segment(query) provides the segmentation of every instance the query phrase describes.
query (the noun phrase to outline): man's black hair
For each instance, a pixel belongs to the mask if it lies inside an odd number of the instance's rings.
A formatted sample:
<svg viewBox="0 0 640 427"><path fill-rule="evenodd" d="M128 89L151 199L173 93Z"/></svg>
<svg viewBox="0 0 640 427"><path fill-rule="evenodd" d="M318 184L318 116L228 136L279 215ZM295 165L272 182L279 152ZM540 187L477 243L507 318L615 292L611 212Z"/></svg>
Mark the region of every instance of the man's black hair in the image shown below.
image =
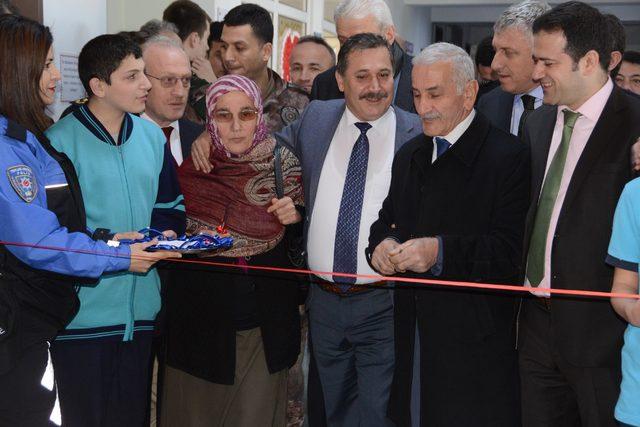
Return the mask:
<svg viewBox="0 0 640 427"><path fill-rule="evenodd" d="M475 62L476 66L480 65L490 67L492 62L495 55L495 49L493 48L492 41L493 36L488 36L481 40L477 46L475 58Z"/></svg>
<svg viewBox="0 0 640 427"><path fill-rule="evenodd" d="M255 4L247 3L233 8L226 15L223 22L225 26L235 27L236 26L249 25L257 38L264 43L273 43L274 30L271 16L267 10Z"/></svg>
<svg viewBox="0 0 640 427"><path fill-rule="evenodd" d="M628 62L633 64L640 65L640 52L630 50L625 52L624 53L622 57L622 61Z"/></svg>
<svg viewBox="0 0 640 427"><path fill-rule="evenodd" d="M163 21L172 22L178 29L178 35L183 42L191 33L196 32L202 38L211 20L207 13L197 4L189 0L176 0L167 7L163 13Z"/></svg>
<svg viewBox="0 0 640 427"><path fill-rule="evenodd" d="M335 52L327 42L324 38L318 36L312 35L302 36L298 41L297 44L310 43L314 43L322 46L328 51L331 56L334 65L336 61L336 56Z"/></svg>
<svg viewBox="0 0 640 427"><path fill-rule="evenodd" d="M221 36L224 23L220 21L215 21L210 23L210 34L208 40L208 46L212 46L210 45L215 42L219 42L221 40Z"/></svg>
<svg viewBox="0 0 640 427"><path fill-rule="evenodd" d="M609 30L611 37L612 51L617 51L623 54L625 50L626 46L626 37L624 25L622 23L615 15L611 14L604 14L604 18L605 18L609 26ZM616 76L620 68L621 63L618 64L610 73L612 77Z"/></svg>
<svg viewBox="0 0 640 427"><path fill-rule="evenodd" d="M385 48L389 54L392 70L394 66L394 60L393 53L385 38L377 34L369 33L360 33L348 38L341 47L338 54L337 67L337 72L344 76L348 66L348 57L351 52L356 51L362 51L370 49Z"/></svg>
<svg viewBox="0 0 640 427"><path fill-rule="evenodd" d="M613 44L608 19L595 8L582 2L576 1L570 1L558 5L536 19L533 24L533 33L536 34L542 31L550 33L561 31L566 39L565 51L572 59L575 65L588 52L592 50L598 52L601 68L608 73L608 68Z"/></svg>
<svg viewBox="0 0 640 427"><path fill-rule="evenodd" d="M130 37L122 33L118 34L108 34L99 36L86 43L79 54L78 63L78 70L80 79L89 97L93 95L89 83L91 79L95 77L111 85L110 76L117 69L125 58L132 55L136 59L141 57L142 53L138 44Z"/></svg>

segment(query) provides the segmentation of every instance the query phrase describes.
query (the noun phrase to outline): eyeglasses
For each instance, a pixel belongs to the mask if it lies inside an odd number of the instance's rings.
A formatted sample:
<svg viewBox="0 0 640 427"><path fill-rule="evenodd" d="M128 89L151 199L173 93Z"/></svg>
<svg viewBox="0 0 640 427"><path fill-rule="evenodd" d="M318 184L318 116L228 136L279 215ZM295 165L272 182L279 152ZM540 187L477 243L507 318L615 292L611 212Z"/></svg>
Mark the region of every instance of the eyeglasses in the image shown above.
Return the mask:
<svg viewBox="0 0 640 427"><path fill-rule="evenodd" d="M213 117L216 122L224 123L228 123L233 121L234 114L226 110L217 110L213 112ZM241 121L250 121L255 120L258 114L258 111L254 109L250 109L246 108L248 109L243 109L239 112L238 116Z"/></svg>
<svg viewBox="0 0 640 427"><path fill-rule="evenodd" d="M191 77L158 77L145 73L147 76L160 81L161 86L164 88L173 88L179 80L185 89L186 88L190 87Z"/></svg>

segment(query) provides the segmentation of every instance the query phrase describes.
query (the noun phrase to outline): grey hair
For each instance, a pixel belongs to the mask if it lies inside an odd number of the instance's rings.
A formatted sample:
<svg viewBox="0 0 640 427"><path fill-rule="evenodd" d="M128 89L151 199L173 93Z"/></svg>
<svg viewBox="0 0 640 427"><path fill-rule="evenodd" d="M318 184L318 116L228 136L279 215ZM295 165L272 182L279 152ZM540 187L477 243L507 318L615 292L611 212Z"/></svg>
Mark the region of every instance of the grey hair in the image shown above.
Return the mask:
<svg viewBox="0 0 640 427"><path fill-rule="evenodd" d="M512 5L502 13L493 26L494 33L498 33L509 28L514 27L518 29L533 40L532 27L535 20L552 8L544 1L532 0L526 0Z"/></svg>
<svg viewBox="0 0 640 427"><path fill-rule="evenodd" d="M142 25L139 31L147 36L148 39L164 32L172 32L178 35L178 29L176 25L171 22L158 20L159 19L152 19Z"/></svg>
<svg viewBox="0 0 640 427"><path fill-rule="evenodd" d="M159 46L167 48L175 48L179 50L184 52L183 47L180 43L175 40L163 35L157 34L147 39L141 46L143 53L151 46Z"/></svg>
<svg viewBox="0 0 640 427"><path fill-rule="evenodd" d="M450 62L453 67L453 79L456 85L457 94L462 94L465 86L468 82L475 79L475 68L474 63L469 54L461 48L452 44L443 42L439 42L430 45L425 48L414 58L412 62L414 66L425 65L431 65L440 62Z"/></svg>
<svg viewBox="0 0 640 427"><path fill-rule="evenodd" d="M366 17L372 15L380 25L382 30L386 29L390 26L394 26L391 12L389 7L384 0L342 0L336 7L334 13L334 22L337 22L338 18L342 18L361 19Z"/></svg>

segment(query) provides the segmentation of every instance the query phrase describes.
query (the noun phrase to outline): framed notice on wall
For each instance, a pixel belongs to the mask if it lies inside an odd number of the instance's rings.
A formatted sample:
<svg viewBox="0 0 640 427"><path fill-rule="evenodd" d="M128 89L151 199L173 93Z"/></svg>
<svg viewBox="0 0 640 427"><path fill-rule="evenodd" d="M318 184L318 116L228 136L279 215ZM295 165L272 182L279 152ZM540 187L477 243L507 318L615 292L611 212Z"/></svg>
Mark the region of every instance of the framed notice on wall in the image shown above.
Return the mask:
<svg viewBox="0 0 640 427"><path fill-rule="evenodd" d="M62 79L61 82L61 101L66 102L70 102L85 97L85 92L79 77L78 70L78 55L72 54L60 53L60 71Z"/></svg>

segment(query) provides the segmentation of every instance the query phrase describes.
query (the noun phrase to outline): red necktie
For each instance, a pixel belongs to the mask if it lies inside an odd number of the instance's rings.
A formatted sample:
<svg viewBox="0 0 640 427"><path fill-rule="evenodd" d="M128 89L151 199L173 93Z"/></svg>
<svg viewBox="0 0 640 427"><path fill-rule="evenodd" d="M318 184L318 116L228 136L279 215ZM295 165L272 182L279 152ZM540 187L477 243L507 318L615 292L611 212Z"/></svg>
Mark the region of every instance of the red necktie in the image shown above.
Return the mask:
<svg viewBox="0 0 640 427"><path fill-rule="evenodd" d="M175 159L171 150L170 139L172 133L174 128L172 126L168 126L166 127L162 127L162 130L165 135L167 148L168 148L169 154L170 154L174 164L177 169L178 165L176 159Z"/></svg>

